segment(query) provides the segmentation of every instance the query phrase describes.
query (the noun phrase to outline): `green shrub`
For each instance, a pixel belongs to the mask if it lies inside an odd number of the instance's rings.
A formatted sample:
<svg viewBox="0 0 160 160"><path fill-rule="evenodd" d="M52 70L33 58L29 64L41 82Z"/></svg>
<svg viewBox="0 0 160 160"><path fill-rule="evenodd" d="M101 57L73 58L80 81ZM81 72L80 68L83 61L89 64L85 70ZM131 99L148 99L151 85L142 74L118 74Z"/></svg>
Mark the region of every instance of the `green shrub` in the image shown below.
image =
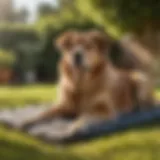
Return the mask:
<svg viewBox="0 0 160 160"><path fill-rule="evenodd" d="M20 43L27 42L32 44L33 43L39 40L39 37L37 33L33 27L30 27L26 25L27 26L21 25L14 25L16 24L10 25L4 24L2 25L1 23L0 28L0 47L2 48L14 50L18 47Z"/></svg>
<svg viewBox="0 0 160 160"><path fill-rule="evenodd" d="M8 51L6 50L0 49L0 67L12 67L14 64L16 59L14 53L12 51Z"/></svg>

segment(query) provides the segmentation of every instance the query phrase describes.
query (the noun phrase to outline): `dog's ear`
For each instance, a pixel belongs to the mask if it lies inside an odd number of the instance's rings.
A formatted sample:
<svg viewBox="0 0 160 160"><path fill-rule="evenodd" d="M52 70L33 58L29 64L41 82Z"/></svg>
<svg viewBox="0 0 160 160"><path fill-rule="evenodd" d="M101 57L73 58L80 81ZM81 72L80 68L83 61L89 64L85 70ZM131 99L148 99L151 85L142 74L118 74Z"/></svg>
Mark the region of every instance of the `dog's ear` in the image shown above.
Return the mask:
<svg viewBox="0 0 160 160"><path fill-rule="evenodd" d="M109 58L112 64L116 67L123 69L136 69L134 68L138 67L138 60L134 55L134 53L128 49L124 48L124 46L122 46L120 42L116 41L114 41L110 47L110 49L108 53Z"/></svg>
<svg viewBox="0 0 160 160"><path fill-rule="evenodd" d="M105 53L109 48L111 41L111 37L110 37L104 32L99 31L95 30L91 30L93 31L90 31L89 35L91 39L98 48L101 52L102 50L102 53Z"/></svg>
<svg viewBox="0 0 160 160"><path fill-rule="evenodd" d="M58 37L56 41L56 45L57 49L61 50L59 51L69 50L72 46L72 41L75 34L75 32L73 31L69 31L64 33L59 37Z"/></svg>

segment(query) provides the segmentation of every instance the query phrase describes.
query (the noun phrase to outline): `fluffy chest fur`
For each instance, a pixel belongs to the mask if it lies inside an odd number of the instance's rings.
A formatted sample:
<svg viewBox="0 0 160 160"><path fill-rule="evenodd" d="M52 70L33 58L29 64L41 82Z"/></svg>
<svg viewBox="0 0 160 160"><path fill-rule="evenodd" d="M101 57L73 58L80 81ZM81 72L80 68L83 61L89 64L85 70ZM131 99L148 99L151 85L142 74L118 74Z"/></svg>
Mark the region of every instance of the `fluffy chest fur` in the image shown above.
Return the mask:
<svg viewBox="0 0 160 160"><path fill-rule="evenodd" d="M96 67L94 70L90 71L83 71L76 69L72 68L68 65L63 62L63 63L60 64L60 74L61 72L60 79L60 92L59 96L61 97L60 100L60 101L64 101L61 99L64 99L71 105L83 110L85 107L85 110L92 108L97 98L98 99L107 99L104 97L107 97L107 91L106 87L107 83L106 78L106 68L104 64L102 64Z"/></svg>
<svg viewBox="0 0 160 160"><path fill-rule="evenodd" d="M129 74L125 73L122 72L117 70L110 65L108 64L104 64L97 67L94 70L90 71L83 71L72 68L68 65L64 63L63 62L60 66L60 74L61 72L60 79L60 90L59 99L61 103L68 105L68 106L76 109L79 113L84 112L90 112L93 110L97 112L97 111L101 110L107 113L105 110L108 109L116 110L118 112L128 112L133 109L130 107L133 106L134 101L133 103L132 89L133 85L131 80ZM96 108L98 105L98 109ZM103 107L100 106L105 106Z"/></svg>

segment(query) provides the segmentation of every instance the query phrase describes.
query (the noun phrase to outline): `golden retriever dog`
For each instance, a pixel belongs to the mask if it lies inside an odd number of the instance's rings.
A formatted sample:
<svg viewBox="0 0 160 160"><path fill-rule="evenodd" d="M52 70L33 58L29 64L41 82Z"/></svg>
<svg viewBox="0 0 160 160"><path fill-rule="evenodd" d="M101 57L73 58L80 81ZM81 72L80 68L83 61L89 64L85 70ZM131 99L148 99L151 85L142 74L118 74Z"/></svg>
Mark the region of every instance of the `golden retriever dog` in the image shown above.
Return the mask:
<svg viewBox="0 0 160 160"><path fill-rule="evenodd" d="M86 32L70 31L64 33L58 38L57 43L58 48L62 51L62 56L59 65L59 78L60 76L59 85L59 96L58 103L54 107L33 120L30 120L21 127L27 128L36 123L40 121L51 117L68 116L76 116L77 120L69 127L68 132L73 133L77 131L82 125L92 120L115 119L119 114L123 113L127 113L133 111L135 106L139 105L143 106L147 105L151 102L152 98L152 90L147 87L146 91L142 85L142 83L145 87L148 83L148 79L144 73L134 69L119 69L112 64L110 58L109 52L113 43L110 37L104 33L96 30Z"/></svg>

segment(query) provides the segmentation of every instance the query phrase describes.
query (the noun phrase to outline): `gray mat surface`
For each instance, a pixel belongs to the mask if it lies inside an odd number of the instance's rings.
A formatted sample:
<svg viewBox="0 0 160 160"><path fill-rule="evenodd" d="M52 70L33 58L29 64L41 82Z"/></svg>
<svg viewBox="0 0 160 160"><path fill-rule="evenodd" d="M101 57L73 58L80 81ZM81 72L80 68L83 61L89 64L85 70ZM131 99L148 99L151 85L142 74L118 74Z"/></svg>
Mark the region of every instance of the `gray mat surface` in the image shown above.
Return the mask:
<svg viewBox="0 0 160 160"><path fill-rule="evenodd" d="M33 136L41 138L42 140L49 141L57 141L57 140L65 137L68 136L67 131L68 126L72 123L72 120L66 119L53 119L49 121L44 121L41 123L34 126L27 131L31 136ZM20 130L21 125L27 120L30 119L35 118L33 117L37 116L42 113L46 110L50 108L45 106L41 106L43 107L37 106L39 107L33 106L28 106L30 107L11 109L5 109L0 111L0 124L2 124L7 127L16 129Z"/></svg>

